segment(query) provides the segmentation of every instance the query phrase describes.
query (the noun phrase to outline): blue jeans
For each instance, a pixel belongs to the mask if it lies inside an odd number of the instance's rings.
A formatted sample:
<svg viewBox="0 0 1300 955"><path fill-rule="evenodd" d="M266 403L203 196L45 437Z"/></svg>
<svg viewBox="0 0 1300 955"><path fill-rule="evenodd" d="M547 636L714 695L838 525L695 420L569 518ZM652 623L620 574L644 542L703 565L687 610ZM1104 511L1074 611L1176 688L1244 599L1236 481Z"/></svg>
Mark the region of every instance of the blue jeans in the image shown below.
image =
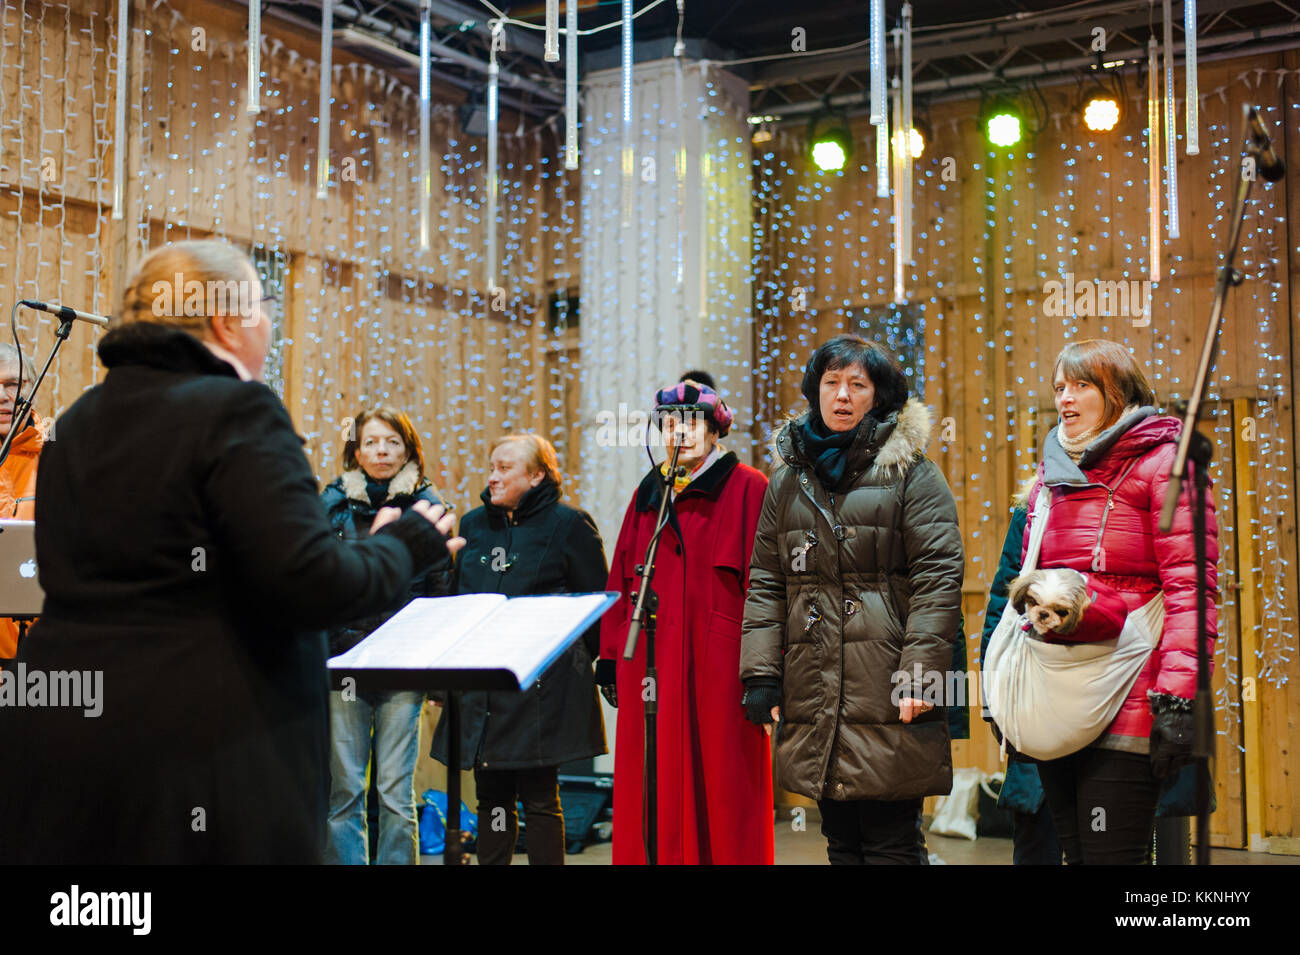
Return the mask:
<svg viewBox="0 0 1300 955"><path fill-rule="evenodd" d="M330 693L331 751L331 791L325 860L331 864L367 864L369 858L366 813L367 775L373 738L379 805L377 864L418 864L418 829L413 778L416 765L423 693L412 691L365 693L355 694L355 699L345 700L340 691Z"/></svg>

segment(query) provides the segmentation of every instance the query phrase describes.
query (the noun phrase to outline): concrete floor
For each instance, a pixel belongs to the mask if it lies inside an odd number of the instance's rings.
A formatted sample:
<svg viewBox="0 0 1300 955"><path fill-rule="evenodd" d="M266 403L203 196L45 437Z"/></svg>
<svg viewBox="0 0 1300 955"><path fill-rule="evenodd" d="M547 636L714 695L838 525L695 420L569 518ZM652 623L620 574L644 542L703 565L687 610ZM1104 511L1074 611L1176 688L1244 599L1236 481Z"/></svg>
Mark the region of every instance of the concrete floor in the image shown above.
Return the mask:
<svg viewBox="0 0 1300 955"><path fill-rule="evenodd" d="M1010 865L1012 857L1011 839L983 838L972 841L926 833L928 850L945 864L960 865ZM789 824L782 824L775 830L775 860L777 865L827 865L826 844L815 822L811 822L806 831L793 831ZM1215 865L1300 865L1300 858L1217 848L1211 851L1211 862ZM582 853L566 856L566 865L610 865L612 848L610 842L587 847ZM440 856L422 857L422 864L440 864ZM519 854L514 857L514 864L527 864L526 856Z"/></svg>

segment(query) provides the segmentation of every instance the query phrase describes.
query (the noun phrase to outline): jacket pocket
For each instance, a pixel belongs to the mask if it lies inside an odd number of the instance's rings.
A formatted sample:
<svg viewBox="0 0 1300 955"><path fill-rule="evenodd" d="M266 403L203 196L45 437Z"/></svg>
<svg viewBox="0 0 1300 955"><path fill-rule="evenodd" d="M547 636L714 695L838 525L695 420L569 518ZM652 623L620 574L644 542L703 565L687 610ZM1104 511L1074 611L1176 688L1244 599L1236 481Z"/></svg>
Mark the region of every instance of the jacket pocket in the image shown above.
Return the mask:
<svg viewBox="0 0 1300 955"><path fill-rule="evenodd" d="M742 621L717 611L711 611L705 635L704 658L704 676L717 692L732 693L738 704L742 685L739 676Z"/></svg>
<svg viewBox="0 0 1300 955"><path fill-rule="evenodd" d="M904 637L903 630L895 610L893 598L888 592L887 585L881 584L879 588L858 592L859 604L855 612L845 620L846 639L851 634L852 639L883 643L896 653L901 655Z"/></svg>

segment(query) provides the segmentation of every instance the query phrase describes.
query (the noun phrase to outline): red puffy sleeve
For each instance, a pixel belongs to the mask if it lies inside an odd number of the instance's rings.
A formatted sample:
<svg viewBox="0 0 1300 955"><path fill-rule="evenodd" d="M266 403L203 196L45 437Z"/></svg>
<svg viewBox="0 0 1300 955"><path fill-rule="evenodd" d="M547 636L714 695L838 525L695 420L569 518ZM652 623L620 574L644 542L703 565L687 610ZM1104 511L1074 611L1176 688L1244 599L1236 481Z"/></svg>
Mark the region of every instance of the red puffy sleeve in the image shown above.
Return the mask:
<svg viewBox="0 0 1300 955"><path fill-rule="evenodd" d="M1196 667L1196 596L1200 577L1196 568L1193 523L1193 483L1185 481L1169 534L1162 533L1158 526L1168 484L1169 469L1176 454L1176 444L1159 445L1142 463L1150 483L1150 520L1155 559L1165 607L1164 631L1157 651L1160 664L1153 691L1190 699L1195 695ZM1218 530L1211 487L1206 504L1206 580L1210 589L1206 607L1207 652L1212 658L1217 631L1217 596Z"/></svg>

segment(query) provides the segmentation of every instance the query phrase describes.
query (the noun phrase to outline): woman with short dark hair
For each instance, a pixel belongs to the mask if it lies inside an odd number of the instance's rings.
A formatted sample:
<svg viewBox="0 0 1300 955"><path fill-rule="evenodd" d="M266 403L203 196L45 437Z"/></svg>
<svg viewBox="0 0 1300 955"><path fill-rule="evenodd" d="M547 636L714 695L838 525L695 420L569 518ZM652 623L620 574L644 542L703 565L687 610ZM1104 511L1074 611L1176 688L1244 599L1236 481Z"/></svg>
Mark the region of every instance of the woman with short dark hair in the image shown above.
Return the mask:
<svg viewBox="0 0 1300 955"><path fill-rule="evenodd" d="M949 792L952 780L949 728L944 707L936 706L934 686L945 686L959 624L964 560L954 500L938 467L924 456L932 422L927 408L907 395L906 378L885 348L845 334L820 346L809 359L801 387L810 409L781 428L774 441L778 466L764 499L752 556L740 667L746 713L757 724L777 722L776 759L778 781L785 789L817 799L832 864L925 864L927 856L920 826L923 797Z"/></svg>

